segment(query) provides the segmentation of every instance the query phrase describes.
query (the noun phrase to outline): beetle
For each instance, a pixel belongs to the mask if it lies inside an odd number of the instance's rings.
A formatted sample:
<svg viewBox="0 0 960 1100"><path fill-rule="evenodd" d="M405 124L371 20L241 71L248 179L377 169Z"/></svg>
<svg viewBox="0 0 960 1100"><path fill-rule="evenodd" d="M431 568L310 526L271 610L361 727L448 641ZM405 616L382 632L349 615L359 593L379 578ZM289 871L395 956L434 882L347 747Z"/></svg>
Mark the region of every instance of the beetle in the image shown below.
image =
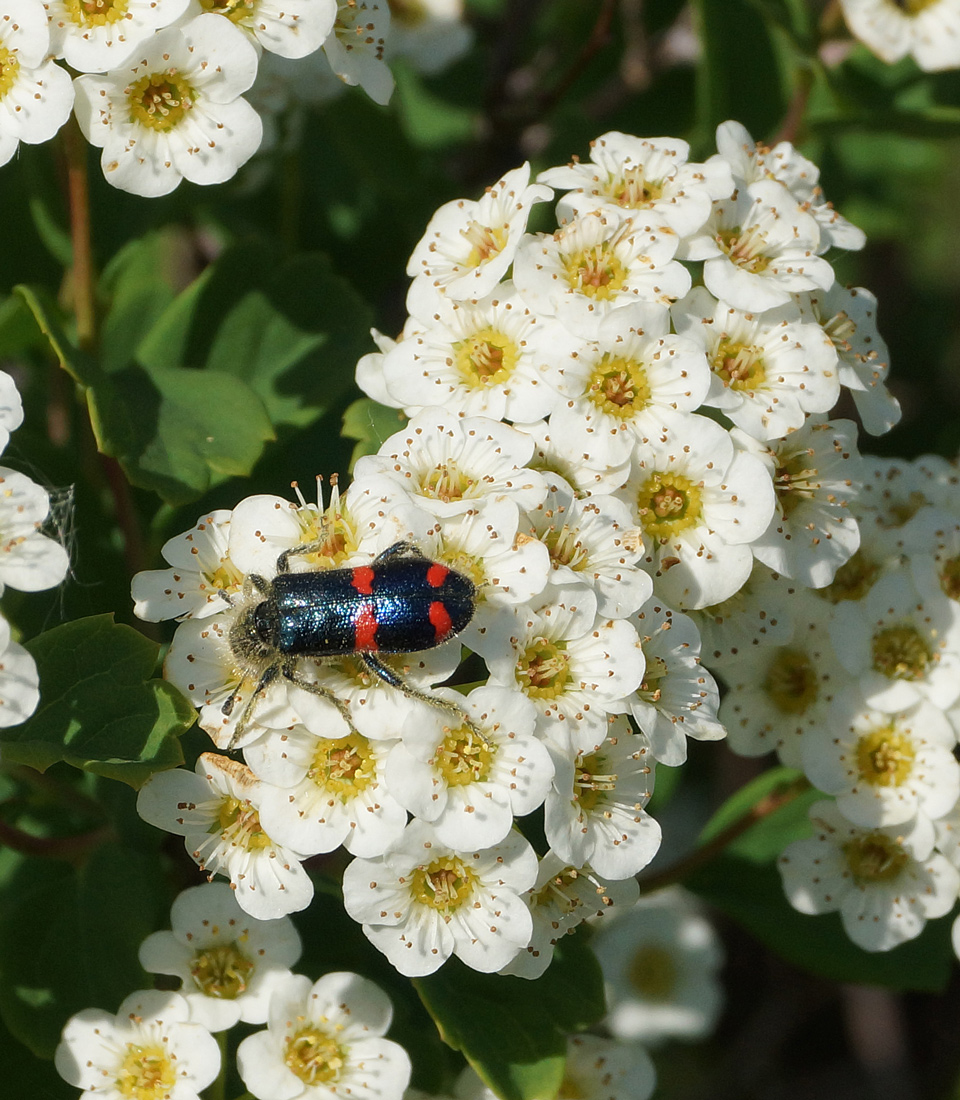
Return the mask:
<svg viewBox="0 0 960 1100"><path fill-rule="evenodd" d="M462 714L455 705L417 689L381 659L381 655L402 654L434 648L455 637L471 622L476 608L477 590L472 581L460 572L427 557L411 542L398 542L379 554L370 564L347 568L291 573L290 557L316 552L324 543L316 541L286 550L277 558L277 572L272 581L253 573L244 579L244 605L228 633L228 645L241 672L258 680L227 748L235 747L246 728L257 700L280 677L335 704L351 730L355 729L346 704L323 685L304 679L297 670L303 658L319 661L348 655L357 657L371 675L413 698ZM239 686L220 708L227 718L232 714L239 691ZM222 591L221 596L232 605L233 599Z"/></svg>

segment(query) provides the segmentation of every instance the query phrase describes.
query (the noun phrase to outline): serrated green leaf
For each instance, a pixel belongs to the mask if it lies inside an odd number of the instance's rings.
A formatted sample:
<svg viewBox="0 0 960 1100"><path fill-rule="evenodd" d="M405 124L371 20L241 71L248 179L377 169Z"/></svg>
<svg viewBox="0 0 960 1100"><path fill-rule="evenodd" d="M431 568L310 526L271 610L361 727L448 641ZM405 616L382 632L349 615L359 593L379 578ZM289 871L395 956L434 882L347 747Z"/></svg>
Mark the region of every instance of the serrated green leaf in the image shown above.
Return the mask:
<svg viewBox="0 0 960 1100"><path fill-rule="evenodd" d="M351 469L362 455L376 453L384 441L404 426L406 419L402 411L381 405L369 398L364 397L352 402L343 413L343 424L341 433L344 437L357 441L352 454L350 464Z"/></svg>
<svg viewBox="0 0 960 1100"><path fill-rule="evenodd" d="M446 1043L461 1051L486 1084L505 1100L537 1100L556 1095L563 1078L567 1035L595 1024L605 1012L602 973L582 934L564 937L547 972L535 982L508 976L478 974L453 958L436 973L413 983Z"/></svg>
<svg viewBox="0 0 960 1100"><path fill-rule="evenodd" d="M780 875L774 864L761 864L724 855L684 880L684 885L736 921L777 954L795 966L834 981L879 985L898 990L942 991L949 980L955 958L952 950L949 919L930 921L921 936L888 952L867 953L852 943L844 931L838 913L810 917L791 908L784 894Z"/></svg>
<svg viewBox="0 0 960 1100"><path fill-rule="evenodd" d="M171 684L152 677L160 648L128 626L115 624L109 614L77 620L45 632L27 645L36 662L40 676L40 703L35 713L22 725L1 731L4 759L9 763L21 763L42 771L58 761L139 787L153 772L183 763L178 738L195 720L195 710Z"/></svg>
<svg viewBox="0 0 960 1100"><path fill-rule="evenodd" d="M66 1018L88 1006L114 1012L126 995L151 984L137 961L138 944L156 926L157 886L162 881L156 861L118 843L108 843L94 850L79 869L57 861L25 861L0 900L0 1012L8 1029L39 1057L51 1058Z"/></svg>
<svg viewBox="0 0 960 1100"><path fill-rule="evenodd" d="M96 361L78 348L66 332L63 315L46 290L19 284L14 288L14 293L19 295L33 315L36 322L62 367L79 383L89 386L99 378L100 371Z"/></svg>
<svg viewBox="0 0 960 1100"><path fill-rule="evenodd" d="M228 477L248 475L262 453L264 443L275 438L269 419L258 397L242 381L225 379L220 372L171 369L148 371L138 367L131 367L105 377L100 384L87 391L91 422L101 451L119 460L131 484L158 492L170 504L184 504L202 495L211 486Z"/></svg>

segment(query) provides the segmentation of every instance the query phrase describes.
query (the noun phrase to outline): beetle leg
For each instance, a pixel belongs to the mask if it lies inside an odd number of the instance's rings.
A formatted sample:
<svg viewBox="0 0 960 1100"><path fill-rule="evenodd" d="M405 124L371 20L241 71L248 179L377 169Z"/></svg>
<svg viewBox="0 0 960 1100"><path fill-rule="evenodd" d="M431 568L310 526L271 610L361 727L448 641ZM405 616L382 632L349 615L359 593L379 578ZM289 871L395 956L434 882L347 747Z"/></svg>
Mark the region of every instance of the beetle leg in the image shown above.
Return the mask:
<svg viewBox="0 0 960 1100"><path fill-rule="evenodd" d="M279 670L276 665L272 665L265 669L244 708L225 751L233 751L246 731L256 703L278 676ZM221 712L225 717L229 718L234 708L237 696L242 686L242 681L222 705Z"/></svg>
<svg viewBox="0 0 960 1100"><path fill-rule="evenodd" d="M409 541L399 541L381 552L373 561L374 567L387 561L409 558L414 558L422 560L428 560L419 547Z"/></svg>
<svg viewBox="0 0 960 1100"><path fill-rule="evenodd" d="M346 723L352 735L358 734L347 704L330 689L316 682L306 680L299 676L294 667L285 667L282 672L286 679L295 686L320 697L334 705Z"/></svg>
<svg viewBox="0 0 960 1100"><path fill-rule="evenodd" d="M363 652L356 655L371 675L402 692L406 696L457 715L457 719L479 735L481 731L461 706L456 703L435 696L412 686L398 673L374 654Z"/></svg>

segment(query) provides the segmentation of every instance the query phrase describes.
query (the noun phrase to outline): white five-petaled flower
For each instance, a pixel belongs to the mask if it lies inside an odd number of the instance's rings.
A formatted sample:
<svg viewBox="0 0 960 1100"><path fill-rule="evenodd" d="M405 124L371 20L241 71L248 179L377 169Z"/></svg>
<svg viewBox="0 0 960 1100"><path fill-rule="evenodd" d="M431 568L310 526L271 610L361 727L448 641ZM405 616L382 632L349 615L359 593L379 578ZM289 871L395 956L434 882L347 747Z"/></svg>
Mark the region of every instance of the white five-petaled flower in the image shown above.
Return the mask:
<svg viewBox="0 0 960 1100"><path fill-rule="evenodd" d="M569 165L554 167L542 172L538 179L554 188L567 191L558 204L557 213L560 223L572 221L574 216L598 209L610 209L632 218L652 214L681 236L689 235L701 227L710 215L712 201L730 196L734 187L729 166L717 157L705 164L688 163L689 145L682 140L671 138L639 138L611 130L591 142L590 165L576 160Z"/></svg>
<svg viewBox="0 0 960 1100"><path fill-rule="evenodd" d="M49 512L49 495L42 487L21 473L0 466L0 593L5 585L21 591L36 592L56 586L64 579L69 568L69 555L60 543L42 534L40 529Z"/></svg>
<svg viewBox="0 0 960 1100"><path fill-rule="evenodd" d="M138 794L138 814L155 827L184 836L187 853L212 876L220 872L229 879L242 910L260 920L274 919L308 907L313 896L313 884L300 862L302 855L275 843L261 825L258 809L263 787L248 767L232 759L206 752L198 758L195 774L181 768L154 773Z"/></svg>
<svg viewBox="0 0 960 1100"><path fill-rule="evenodd" d="M0 728L14 726L26 720L36 709L39 699L39 677L34 659L27 650L12 640L10 626L6 619L0 616Z"/></svg>
<svg viewBox="0 0 960 1100"><path fill-rule="evenodd" d="M21 140L33 145L49 140L68 119L73 103L73 89L69 73L49 59L50 33L43 6L36 0L6 0L0 16L0 165L7 163L14 155Z"/></svg>
<svg viewBox="0 0 960 1100"><path fill-rule="evenodd" d="M513 830L498 844L487 849L459 850L440 843L430 823L412 820L401 839L376 860L355 859L343 873L344 906L352 919L362 922L364 934L402 974L413 977L433 973L454 953L468 966L482 972L497 972L531 941L532 919L521 895L534 884L538 872L535 851L519 833Z"/></svg>
<svg viewBox="0 0 960 1100"><path fill-rule="evenodd" d="M944 916L954 905L960 885L960 874L943 855L934 852L934 825L922 815L907 823L867 829L848 822L831 801L821 801L809 809L815 836L790 843L780 857L779 866L789 902L799 911L810 915L839 911L848 936L866 951L885 951L919 935L928 919Z"/></svg>
<svg viewBox="0 0 960 1100"><path fill-rule="evenodd" d="M93 0L84 4L67 0L42 0L49 22L51 52L54 57L63 58L74 70L87 73L102 72L119 68L131 59L133 52L159 30L168 26L182 17L189 8L190 0Z"/></svg>
<svg viewBox="0 0 960 1100"><path fill-rule="evenodd" d="M146 989L132 994L123 1001L116 1015L96 1009L85 1009L68 1020L54 1058L58 1073L71 1084L103 1100L128 1100L133 1096L173 1100L199 1100L200 1093L215 1080L220 1070L221 1058L218 1043L206 1028L190 1019L190 1006L180 994Z"/></svg>
<svg viewBox="0 0 960 1100"><path fill-rule="evenodd" d="M264 50L289 59L301 59L319 49L327 39L333 29L337 14L337 0L200 0L203 10L224 16L240 28Z"/></svg>
<svg viewBox="0 0 960 1100"><path fill-rule="evenodd" d="M532 205L550 198L553 191L542 185L529 183L529 163L506 174L478 200L458 199L444 204L434 214L408 262L407 273L414 277L408 294L407 307L414 316L432 316L432 304L439 293L456 300L480 299L491 293L513 263Z"/></svg>
<svg viewBox="0 0 960 1100"><path fill-rule="evenodd" d="M933 71L960 67L960 2L954 0L841 0L841 8L851 32L885 62L894 63L908 54L912 55L921 69Z"/></svg>
<svg viewBox="0 0 960 1100"><path fill-rule="evenodd" d="M332 972L313 983L303 975L290 975L275 987L269 1007L268 1029L245 1038L237 1050L237 1067L247 1089L259 1100L310 1100L342 1095L364 1097L368 1100L400 1100L412 1073L409 1057L400 1045L383 1037L392 1020L392 1007L386 994L370 980L349 972Z"/></svg>
<svg viewBox="0 0 960 1100"><path fill-rule="evenodd" d="M0 371L0 454L4 451L10 437L10 433L17 429L23 422L23 410L21 397L13 378L6 371Z"/></svg>
<svg viewBox="0 0 960 1100"><path fill-rule="evenodd" d="M190 1006L190 1020L215 1032L229 1028L240 1020L258 1025L266 1022L270 993L276 981L286 975L301 955L301 940L289 916L269 921L255 920L241 909L228 883L214 882L182 890L171 907L171 929L152 933L141 944L139 956L142 967L149 972L180 977L182 984L180 991Z"/></svg>
<svg viewBox="0 0 960 1100"><path fill-rule="evenodd" d="M385 45L389 35L391 21L388 0L337 0L337 13L333 31L324 41L323 50L332 71L345 85L361 87L377 103L383 105L388 103L394 89L394 77L384 60Z"/></svg>
<svg viewBox="0 0 960 1100"><path fill-rule="evenodd" d="M257 50L242 32L223 16L205 13L180 26L169 27L152 35L128 63L114 68L103 76L85 75L75 79L77 120L88 142L102 149L101 166L108 182L121 189L150 198L174 191L183 178L198 184L216 184L231 178L258 148L263 131L259 115L241 96L253 83L257 67Z"/></svg>

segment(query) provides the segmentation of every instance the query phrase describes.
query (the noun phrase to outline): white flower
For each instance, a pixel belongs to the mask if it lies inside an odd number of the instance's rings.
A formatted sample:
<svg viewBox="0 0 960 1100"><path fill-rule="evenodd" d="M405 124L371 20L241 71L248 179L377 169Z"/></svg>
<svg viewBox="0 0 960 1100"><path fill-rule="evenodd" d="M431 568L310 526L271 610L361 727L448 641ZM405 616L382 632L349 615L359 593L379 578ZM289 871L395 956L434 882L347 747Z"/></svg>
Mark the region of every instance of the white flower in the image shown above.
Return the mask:
<svg viewBox="0 0 960 1100"><path fill-rule="evenodd" d="M757 457L736 451L729 433L710 419L694 414L664 415L659 430L636 447L633 474L618 495L627 502L644 532L647 565L654 576L656 592L676 607L697 608L719 603L734 594L749 577L754 559L749 544L766 529L774 510L774 487L770 476Z"/></svg>
<svg viewBox="0 0 960 1100"><path fill-rule="evenodd" d="M819 185L819 168L796 151L790 142L782 141L772 148L755 141L741 123L728 121L717 127L716 137L719 156L706 163L722 158L732 168L735 180L747 183L762 179L774 179L785 185L800 205L811 213L818 223L821 234L820 253L832 246L852 250L862 249L867 238L863 232L836 212L831 204L826 201Z"/></svg>
<svg viewBox="0 0 960 1100"><path fill-rule="evenodd" d="M672 767L686 762L688 737L701 740L720 740L727 734L717 715L719 696L717 685L710 673L700 665L700 640L695 624L687 615L672 610L656 597L651 597L630 621L637 627L645 662L644 677L635 694L628 698L626 705L639 727L649 740L652 754L658 761Z"/></svg>
<svg viewBox="0 0 960 1100"><path fill-rule="evenodd" d="M390 27L390 9L387 0L337 0L337 14L333 32L324 42L323 49L331 69L342 82L351 86L359 86L377 103L384 105L389 102L394 86L393 75L384 61L384 50Z"/></svg>
<svg viewBox="0 0 960 1100"><path fill-rule="evenodd" d="M390 740L371 740L356 731L346 731L342 737L317 736L300 724L290 729L272 730L244 749L244 757L256 775L268 784L258 805L264 830L276 841L306 855L332 851L342 844L353 854L368 857L381 854L390 843L402 834L408 816L385 779L386 758L394 742ZM408 711L414 704L404 699Z"/></svg>
<svg viewBox="0 0 960 1100"><path fill-rule="evenodd" d="M889 355L887 347L879 332L876 319L877 301L872 292L863 288L845 287L836 282L830 290L809 292L797 296L797 301L804 314L820 325L833 344L839 358L839 382L849 389L865 430L872 435L882 435L900 421L902 413L898 400L888 392L885 382L889 371Z"/></svg>
<svg viewBox="0 0 960 1100"><path fill-rule="evenodd" d="M544 825L547 841L559 858L575 866L591 865L598 874L615 881L634 875L651 861L658 851L661 840L660 826L644 809L653 791L655 766L645 735L632 733L627 720L622 718L610 723L607 739L590 753L579 753L574 757L551 748L555 769L553 789L546 799Z"/></svg>
<svg viewBox="0 0 960 1100"><path fill-rule="evenodd" d="M6 0L0 18L0 165L7 163L14 155L21 140L33 145L51 139L69 117L74 98L72 82L66 70L49 60L50 34L43 6L36 0ZM5 415L0 420L0 432L18 426L22 419L22 411L12 426ZM5 400L9 388L16 389L7 374L1 392Z"/></svg>
<svg viewBox="0 0 960 1100"><path fill-rule="evenodd" d="M161 554L172 568L140 572L133 578L132 587L135 614L142 619L156 623L166 619L192 617L200 619L225 610L227 606L220 593L237 594L242 590L243 574L229 558L228 541L231 517L230 510L217 510L199 519L194 528L170 539L163 546Z"/></svg>
<svg viewBox="0 0 960 1100"><path fill-rule="evenodd" d="M442 205L432 217L423 236L414 249L407 266L407 274L414 277L407 298L408 311L417 317L431 316L436 295L443 294L455 300L480 299L491 293L512 264L533 204L550 198L553 191L542 185L529 183L529 163L509 172L490 188L480 200L457 199Z"/></svg>
<svg viewBox="0 0 960 1100"><path fill-rule="evenodd" d="M469 725L437 710L428 713L421 707L411 710L386 765L386 786L394 797L415 816L431 823L440 843L461 850L498 844L510 831L515 816L524 816L541 805L551 785L553 766L545 746L533 736L536 716L534 704L518 693L494 686L480 686L465 698L450 690L434 694L458 705L469 720Z"/></svg>
<svg viewBox="0 0 960 1100"><path fill-rule="evenodd" d="M759 756L775 750L784 764L800 768L802 740L808 732L824 723L827 706L838 691L850 681L850 677L834 653L830 644L827 626L830 616L830 606L802 590L796 597L796 630L787 645L761 647L757 650L747 649L721 663L718 669L729 689L720 707L719 718L728 730L728 744L733 751L746 756Z"/></svg>
<svg viewBox="0 0 960 1100"><path fill-rule="evenodd" d="M303 975L290 975L276 988L271 999L267 1030L246 1037L237 1050L237 1067L247 1089L260 1100L319 1100L339 1095L363 1097L367 1100L400 1100L412 1073L409 1057L400 1045L382 1037L391 1024L392 1008L389 999L375 983L350 972L332 972L313 983Z"/></svg>
<svg viewBox="0 0 960 1100"><path fill-rule="evenodd" d="M960 766L951 752L956 742L952 727L939 709L923 701L905 711L891 715L866 706L855 684L836 696L824 720L806 732L802 745L803 768L809 779L823 792L835 796L837 809L851 822L866 827L894 825L909 821L918 814L937 819L951 810L960 798Z"/></svg>
<svg viewBox="0 0 960 1100"><path fill-rule="evenodd" d="M19 392L13 379L8 373L0 370L0 453L2 453L9 441L10 433L17 429L23 422L23 413L22 402Z"/></svg>
<svg viewBox="0 0 960 1100"><path fill-rule="evenodd" d="M552 851L548 851L540 862L536 884L523 896L533 916L533 931L529 945L502 969L501 973L513 975L533 980L542 975L552 961L555 948L564 935L572 932L583 921L591 918L595 921L607 915L614 916L637 901L639 887L635 877L612 881L601 877L589 867L574 867L562 860Z"/></svg>
<svg viewBox="0 0 960 1100"><path fill-rule="evenodd" d="M847 822L830 800L816 803L809 811L816 835L790 843L778 860L789 903L799 911L810 915L839 911L848 936L866 951L885 951L919 935L928 919L943 916L953 908L960 885L960 874L943 855L934 852L934 827L928 818L918 817L913 822L868 830Z"/></svg>
<svg viewBox="0 0 960 1100"><path fill-rule="evenodd" d="M827 413L840 397L836 350L818 325L801 322L799 309L792 303L763 312L746 312L717 301L704 287L697 287L670 309L678 332L702 347L711 369L711 385L703 403L722 410L735 425L759 440L777 438L802 427L807 412Z"/></svg>
<svg viewBox="0 0 960 1100"><path fill-rule="evenodd" d="M447 68L463 55L469 51L474 39L473 29L464 22L463 0L391 0L391 26L387 52L390 58L404 57L415 70L432 76Z"/></svg>
<svg viewBox="0 0 960 1100"><path fill-rule="evenodd" d="M171 930L152 933L141 944L138 959L147 972L180 977L182 984L180 992L190 1007L190 1020L213 1031L225 1030L241 1020L258 1025L266 1022L269 997L276 980L289 972L301 955L301 940L288 916L268 921L255 920L241 909L229 884L217 882L185 889L176 898L171 909Z"/></svg>
<svg viewBox="0 0 960 1100"><path fill-rule="evenodd" d="M188 10L190 0L96 0L92 3L74 3L69 0L42 0L49 21L51 53L56 57L62 57L76 71L92 73L119 68L129 59L134 51L157 31L176 21Z"/></svg>
<svg viewBox="0 0 960 1100"><path fill-rule="evenodd" d="M614 1037L621 1040L642 1040L651 1046L673 1038L691 1040L703 1038L713 1030L723 1004L723 991L716 975L724 959L720 942L709 921L702 915L692 897L679 889L668 889L643 898L629 911L618 911L598 929L592 944L604 973L608 1011L604 1023Z"/></svg>
<svg viewBox="0 0 960 1100"><path fill-rule="evenodd" d="M521 509L535 508L546 495L544 476L524 467L533 450L533 440L507 425L486 417L460 418L441 409L430 407L411 419L403 430L388 438L376 454L360 457L355 468L355 476L361 480L371 475L382 475L396 483L398 496L412 498L418 505L439 517L454 516L484 502L508 499Z"/></svg>
<svg viewBox="0 0 960 1100"><path fill-rule="evenodd" d="M537 601L533 607L527 605L517 609L508 643L492 647L483 654L490 671L490 683L525 693L538 709L537 735L566 752L591 752L606 738L609 711L622 708L623 701L640 685L643 672L643 655L635 628L625 619L600 619L596 613L597 603L591 589L570 587L550 602Z"/></svg>
<svg viewBox="0 0 960 1100"><path fill-rule="evenodd" d="M535 316L519 297L509 281L498 285L486 298L458 302L437 295L433 316L423 319L383 356L382 367L384 382L392 400L412 416L431 404L462 416L487 416L497 420L532 421L548 415L558 402L556 390L547 381L557 376L557 364L567 348L572 352L581 345L555 320Z"/></svg>
<svg viewBox="0 0 960 1100"><path fill-rule="evenodd" d="M291 59L301 59L319 49L331 33L337 16L337 0L270 0L200 0L203 10L224 16L241 29L264 50Z"/></svg>
<svg viewBox="0 0 960 1100"><path fill-rule="evenodd" d="M34 659L27 650L11 639L11 629L6 619L0 616L0 729L17 725L31 716L36 709L39 699L39 677Z"/></svg>
<svg viewBox="0 0 960 1100"><path fill-rule="evenodd" d="M706 399L711 377L702 348L686 336L670 334L670 313L663 305L639 302L615 309L600 321L595 341L576 350L569 358L561 357L555 383L562 397L551 417L551 429L572 452L588 453L614 467L629 458L635 445L658 430L662 417L672 411L693 412Z"/></svg>
<svg viewBox="0 0 960 1100"><path fill-rule="evenodd" d="M55 1055L56 1070L66 1081L101 1100L128 1100L132 1097L159 1098L166 1100L199 1100L199 1094L218 1077L221 1060L218 1043L206 1028L189 1020L189 1005L179 994L150 989L131 994L122 1002L116 1016L97 1009L85 1009L68 1020Z"/></svg>
<svg viewBox="0 0 960 1100"><path fill-rule="evenodd" d="M248 767L226 757L206 752L198 758L195 774L180 768L153 774L138 794L138 814L155 827L184 836L187 853L212 876L218 872L228 877L241 908L251 916L267 921L307 907L313 896L313 884L300 863L302 855L275 844L260 824L258 809L263 787Z"/></svg>
<svg viewBox="0 0 960 1100"><path fill-rule="evenodd" d="M553 475L558 475L573 488L578 497L596 494L610 494L624 484L629 474L630 464L628 460L612 466L601 457L590 452L572 453L561 435L555 432L547 421L542 420L528 424L515 424L516 429L533 438L535 445L534 453L528 464L531 468Z"/></svg>
<svg viewBox="0 0 960 1100"><path fill-rule="evenodd" d="M674 259L680 239L673 230L655 221L626 219L611 211L592 211L550 235L527 236L521 244L515 259L513 278L523 300L537 313L555 317L579 338L598 339L600 323L612 309L637 301L668 303L686 293L690 287L690 274Z"/></svg>
<svg viewBox="0 0 960 1100"><path fill-rule="evenodd" d="M343 875L344 906L350 917L363 923L363 932L401 974L413 977L434 973L453 953L469 967L484 972L497 972L531 941L532 919L521 895L534 884L537 873L537 857L528 842L514 830L499 844L483 850L456 850L440 843L428 822L412 821L401 839L377 860L354 859Z"/></svg>
<svg viewBox="0 0 960 1100"><path fill-rule="evenodd" d="M554 477L545 501L527 513L532 533L548 547L551 565L550 584L557 589L588 583L596 595L598 615L616 618L626 617L636 611L652 594L652 579L635 564L642 553L641 531L633 525L629 510L623 502L615 497L597 494L580 499L560 477Z"/></svg>
<svg viewBox="0 0 960 1100"><path fill-rule="evenodd" d="M753 540L751 548L756 558L775 572L814 588L822 588L831 583L837 571L860 547L860 531L853 510L861 481L861 461L856 445L856 424L848 420L827 421L812 415L802 427L781 439L771 439L761 445L736 428L732 433L734 440L746 452L757 456L770 472L776 493L776 509L767 529Z"/></svg>
<svg viewBox="0 0 960 1100"><path fill-rule="evenodd" d="M713 200L729 197L733 189L733 180L728 165L716 158L706 164L688 163L689 145L680 139L668 138L642 139L611 130L590 142L590 165L575 161L569 165L550 168L539 175L539 180L559 190L571 189L560 200L556 213L560 222L572 221L573 216L600 209L608 209L631 216L653 215L681 236L687 236L701 227L710 215Z"/></svg>
<svg viewBox="0 0 960 1100"><path fill-rule="evenodd" d="M960 67L960 4L955 0L928 0L903 4L897 0L840 0L843 13L852 34L863 41L871 51L888 63L894 63L908 54L912 55L921 69L933 71Z"/></svg>
<svg viewBox="0 0 960 1100"><path fill-rule="evenodd" d="M39 532L49 513L49 495L43 488L21 473L0 466L0 593L5 585L26 592L40 591L61 584L69 568L69 559L66 549L59 543Z"/></svg>
<svg viewBox="0 0 960 1100"><path fill-rule="evenodd" d="M946 597L926 599L919 596L907 570L901 570L881 577L860 601L847 600L837 605L830 626L831 641L840 661L858 679L866 704L889 713L896 713L926 699L943 710L960 698L960 607Z"/></svg>
<svg viewBox="0 0 960 1100"><path fill-rule="evenodd" d="M183 177L197 184L218 184L232 177L257 149L263 132L259 116L240 95L252 85L257 69L257 51L244 34L221 15L203 14L185 24L157 32L143 43L135 64L114 68L104 76L84 75L75 80L77 120L88 142L103 149L100 163L107 181L121 189L150 198L175 190Z"/></svg>
<svg viewBox="0 0 960 1100"><path fill-rule="evenodd" d="M713 212L704 229L685 242L680 251L681 259L704 260L703 280L714 297L738 309L758 312L786 304L793 292L818 288L827 289L834 283L834 272L829 263L817 255L820 245L820 228L812 215L805 212L783 185L772 179L762 179L736 191L731 199L715 202Z"/></svg>

